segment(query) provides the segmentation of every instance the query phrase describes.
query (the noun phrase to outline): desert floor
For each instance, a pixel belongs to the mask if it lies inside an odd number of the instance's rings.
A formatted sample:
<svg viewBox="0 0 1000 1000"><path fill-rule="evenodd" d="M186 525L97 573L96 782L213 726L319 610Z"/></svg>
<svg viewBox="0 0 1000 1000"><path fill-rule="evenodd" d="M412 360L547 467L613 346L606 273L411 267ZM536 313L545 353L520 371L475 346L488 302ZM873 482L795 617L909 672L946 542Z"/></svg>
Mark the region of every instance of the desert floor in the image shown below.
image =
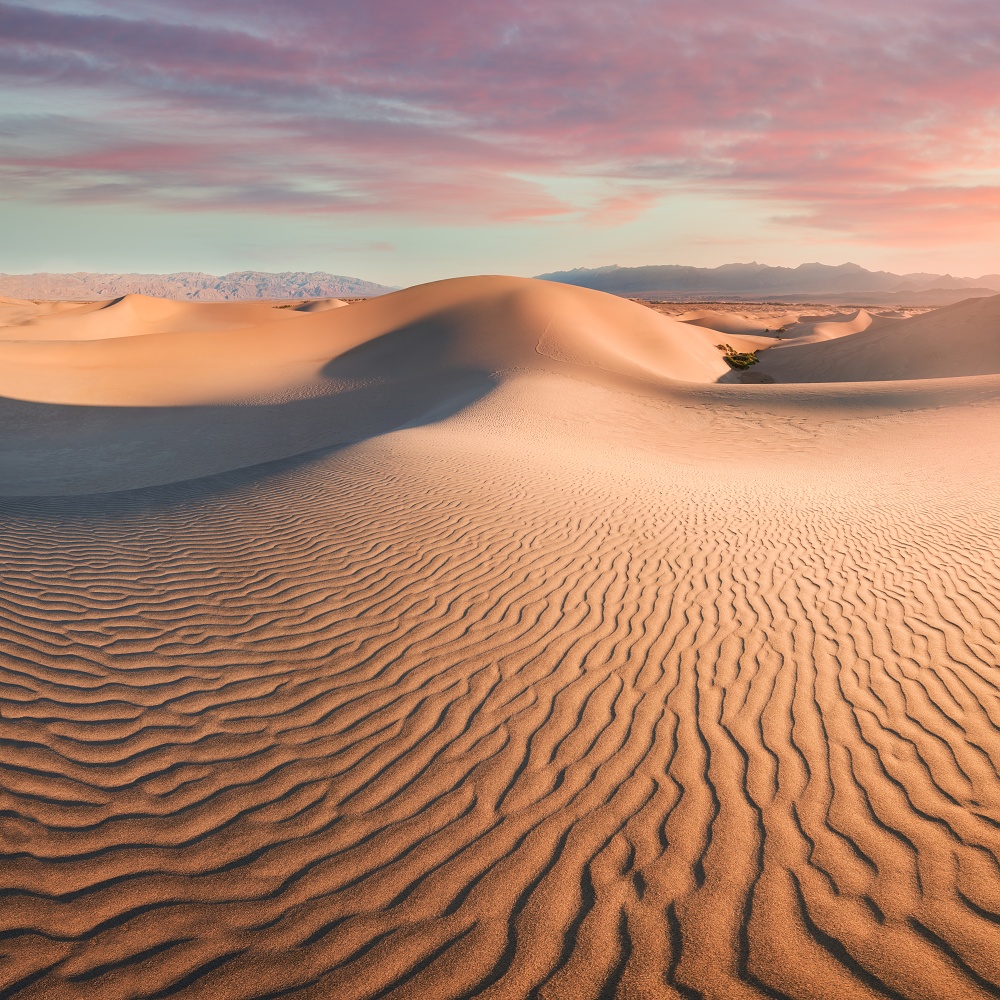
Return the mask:
<svg viewBox="0 0 1000 1000"><path fill-rule="evenodd" d="M0 996L23 998L205 997L430 998L969 998L1000 996L1000 297L907 316L842 310L656 309L586 290L520 279L472 278L435 283L355 304L189 304L131 296L108 305L0 302ZM731 370L716 344L761 354L748 371Z"/></svg>

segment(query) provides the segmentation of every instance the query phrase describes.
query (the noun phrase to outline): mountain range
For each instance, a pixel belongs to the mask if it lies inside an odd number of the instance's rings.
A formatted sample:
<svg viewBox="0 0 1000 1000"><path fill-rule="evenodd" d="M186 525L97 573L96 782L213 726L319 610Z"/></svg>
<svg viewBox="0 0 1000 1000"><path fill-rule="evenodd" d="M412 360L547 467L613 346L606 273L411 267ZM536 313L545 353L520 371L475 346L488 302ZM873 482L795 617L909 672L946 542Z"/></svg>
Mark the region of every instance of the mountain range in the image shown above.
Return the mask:
<svg viewBox="0 0 1000 1000"><path fill-rule="evenodd" d="M868 305L947 305L964 299L1000 294L1000 273L971 278L920 272L902 274L869 270L851 263L836 266L810 262L794 268L771 266L754 262L728 264L713 268L673 265L583 268L539 274L540 279L591 288L630 298L693 301L729 300L740 301L760 300ZM0 296L33 300L87 300L110 299L129 294L204 301L347 297L372 297L396 290L392 287L354 277L318 272L281 272L241 271L219 276L198 272L159 274L74 272L70 273L0 274Z"/></svg>
<svg viewBox="0 0 1000 1000"><path fill-rule="evenodd" d="M219 276L198 272L162 274L121 274L76 272L68 274L40 273L21 275L0 274L0 295L13 298L36 300L90 300L119 297L128 294L142 294L157 297L206 301L268 299L347 297L373 297L395 289L362 279L319 272L280 272L241 271Z"/></svg>
<svg viewBox="0 0 1000 1000"><path fill-rule="evenodd" d="M578 268L537 275L542 279L591 288L627 297L649 299L671 299L683 301L736 300L812 301L866 305L946 305L963 299L1000 293L1000 273L974 278L964 278L922 272L899 274L883 271L871 271L851 262L837 266L808 262L795 268L770 266L753 262L728 264L713 268L672 265L625 267Z"/></svg>

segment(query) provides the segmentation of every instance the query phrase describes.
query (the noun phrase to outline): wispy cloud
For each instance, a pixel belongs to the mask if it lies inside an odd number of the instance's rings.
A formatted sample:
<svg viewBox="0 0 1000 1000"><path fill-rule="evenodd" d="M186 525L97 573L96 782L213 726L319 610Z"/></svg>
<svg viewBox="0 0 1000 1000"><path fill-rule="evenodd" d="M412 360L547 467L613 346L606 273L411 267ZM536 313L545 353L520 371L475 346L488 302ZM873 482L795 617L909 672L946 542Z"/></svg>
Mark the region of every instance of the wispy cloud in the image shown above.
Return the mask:
<svg viewBox="0 0 1000 1000"><path fill-rule="evenodd" d="M581 216L603 225L634 217L663 194L694 189L801 205L788 223L890 243L982 239L1000 224L1000 23L993 0L885 0L879 3L766 0L571 2L452 0L355 2L351 0L215 0L48 2L0 3L0 86L58 114L18 113L14 99L0 120L0 168L8 194L74 202L114 201L188 208L206 204L250 211L379 214L472 223ZM597 202L578 203L544 182L557 177L590 178L603 186Z"/></svg>

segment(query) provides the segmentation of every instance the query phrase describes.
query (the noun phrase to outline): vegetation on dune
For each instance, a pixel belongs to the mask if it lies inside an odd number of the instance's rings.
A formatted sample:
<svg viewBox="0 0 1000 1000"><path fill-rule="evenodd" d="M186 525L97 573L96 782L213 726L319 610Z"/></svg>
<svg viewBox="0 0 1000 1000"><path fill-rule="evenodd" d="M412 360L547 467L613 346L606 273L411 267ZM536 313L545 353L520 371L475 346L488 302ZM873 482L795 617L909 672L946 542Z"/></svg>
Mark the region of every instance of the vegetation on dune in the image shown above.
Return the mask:
<svg viewBox="0 0 1000 1000"><path fill-rule="evenodd" d="M759 361L756 351L750 352L738 352L730 344L720 344L716 347L724 353L724 358L731 367L738 369L744 370L755 364Z"/></svg>

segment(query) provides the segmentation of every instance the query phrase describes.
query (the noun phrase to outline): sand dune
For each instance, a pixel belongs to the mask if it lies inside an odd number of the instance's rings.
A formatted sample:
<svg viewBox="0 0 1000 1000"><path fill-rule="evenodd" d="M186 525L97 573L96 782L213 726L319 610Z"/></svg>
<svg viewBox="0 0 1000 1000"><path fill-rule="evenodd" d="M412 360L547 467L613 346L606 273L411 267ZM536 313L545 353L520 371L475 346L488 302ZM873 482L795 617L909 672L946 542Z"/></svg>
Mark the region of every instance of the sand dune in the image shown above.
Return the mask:
<svg viewBox="0 0 1000 1000"><path fill-rule="evenodd" d="M783 382L857 382L887 380L912 380L1000 373L1000 296L969 300L921 315L897 321L886 319L861 328L854 336L835 339L828 343L816 343L808 350L785 350L766 355L767 370Z"/></svg>
<svg viewBox="0 0 1000 1000"><path fill-rule="evenodd" d="M685 380L712 382L729 370L709 335L629 302L587 290L517 279L479 278L436 283L338 309L306 314L259 305L199 305L132 298L76 317L80 326L103 337L0 341L0 409L12 431L0 456L0 495L96 492L170 482L274 460L324 446L340 445L447 413L491 389L510 372L539 370L651 390ZM47 324L73 326L72 315ZM174 332L151 329L173 323Z"/></svg>
<svg viewBox="0 0 1000 1000"><path fill-rule="evenodd" d="M751 315L747 315L732 311L723 311L716 309L686 311L677 317L680 321L706 328L725 334L754 336L773 332L790 325L797 324L800 320L800 314L792 311L784 311Z"/></svg>
<svg viewBox="0 0 1000 1000"><path fill-rule="evenodd" d="M197 303L155 298L132 294L107 302L86 303L54 310L43 308L5 330L3 339L7 341L83 341L128 338L163 333L206 333L215 331L244 329L299 317L298 310L277 311L273 303Z"/></svg>
<svg viewBox="0 0 1000 1000"><path fill-rule="evenodd" d="M1000 994L1000 445L1000 367L956 378L909 359L918 379L824 381L831 371L891 371L899 351L946 343L952 369L978 365L999 305L987 302L764 353L762 363L814 374L796 384L728 385L715 333L593 291L486 277L443 282L332 310L213 326L139 302L114 337L2 343L0 351L4 427L0 512L0 689L2 712L0 995L16 997L657 998L991 997Z"/></svg>
<svg viewBox="0 0 1000 1000"><path fill-rule="evenodd" d="M872 324L872 317L865 309L859 309L853 317L831 321L827 320L815 324L813 334L817 339L828 340L835 339L867 330Z"/></svg>
<svg viewBox="0 0 1000 1000"><path fill-rule="evenodd" d="M40 326L47 332L31 344L11 336L0 344L0 392L11 398L76 405L181 405L197 402L224 402L253 393L304 385L321 385L325 365L369 343L376 349L352 367L365 376L379 376L383 359L397 359L396 343L383 340L392 336L418 361L436 368L467 363L488 372L499 367L560 367L562 362L646 380L714 381L726 368L707 335L628 301L591 291L526 280L488 277L439 282L356 304L352 309L306 314L296 310L277 310L267 304L194 304L129 296L101 308L85 306L86 315L64 314ZM92 335L71 335L79 327ZM48 335L57 324L61 336Z"/></svg>
<svg viewBox="0 0 1000 1000"><path fill-rule="evenodd" d="M878 324L866 310L859 309L852 315L839 315L833 318L812 316L799 318L795 323L788 326L781 339L781 343L773 346L785 348L791 346L837 339L868 330L874 323Z"/></svg>
<svg viewBox="0 0 1000 1000"><path fill-rule="evenodd" d="M0 297L0 328L26 325L37 321L45 317L50 317L63 312L80 309L81 303L65 302L37 302L12 298Z"/></svg>
<svg viewBox="0 0 1000 1000"><path fill-rule="evenodd" d="M873 323L873 317L864 309L845 314L836 309L821 315L788 311L777 313L760 312L750 315L709 310L687 312L677 316L680 321L712 331L739 351L746 351L796 346L838 338L866 330Z"/></svg>

